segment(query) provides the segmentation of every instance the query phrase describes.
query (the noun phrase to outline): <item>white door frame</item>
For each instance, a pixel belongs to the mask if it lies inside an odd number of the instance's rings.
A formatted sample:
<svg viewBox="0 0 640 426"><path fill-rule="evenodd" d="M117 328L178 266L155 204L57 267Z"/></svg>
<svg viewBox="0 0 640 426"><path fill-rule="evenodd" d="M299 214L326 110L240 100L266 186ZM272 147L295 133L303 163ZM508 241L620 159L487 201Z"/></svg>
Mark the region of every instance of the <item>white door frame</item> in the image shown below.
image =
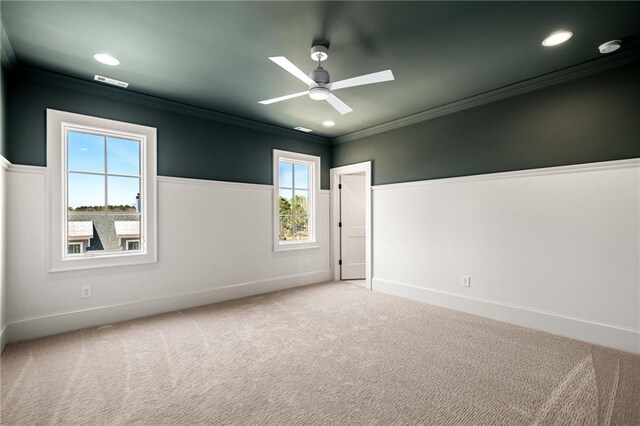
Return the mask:
<svg viewBox="0 0 640 426"><path fill-rule="evenodd" d="M331 207L331 265L334 272L334 280L339 281L340 277L339 254L340 256L340 230L338 225L340 217L340 194L338 189L339 177L343 175L360 173L364 172L365 178L365 226L366 264L365 268L366 276L366 287L372 290L372 221L371 186L372 180L371 165L371 161L359 163L330 169Z"/></svg>

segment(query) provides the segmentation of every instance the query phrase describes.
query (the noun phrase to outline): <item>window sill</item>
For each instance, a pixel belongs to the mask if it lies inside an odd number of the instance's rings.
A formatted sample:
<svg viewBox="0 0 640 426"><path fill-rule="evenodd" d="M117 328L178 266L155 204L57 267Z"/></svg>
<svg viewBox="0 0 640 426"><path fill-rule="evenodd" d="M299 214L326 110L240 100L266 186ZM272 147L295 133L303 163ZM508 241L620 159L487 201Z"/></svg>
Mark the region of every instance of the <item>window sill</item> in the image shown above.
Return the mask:
<svg viewBox="0 0 640 426"><path fill-rule="evenodd" d="M290 251L310 249L317 249L321 246L316 242L310 242L308 243L277 243L274 247L274 252L286 251Z"/></svg>
<svg viewBox="0 0 640 426"><path fill-rule="evenodd" d="M124 267L146 264L157 263L157 259L149 253L143 252L138 253L114 254L92 255L81 257L69 257L62 260L49 268L48 273L66 272L86 270L101 268Z"/></svg>

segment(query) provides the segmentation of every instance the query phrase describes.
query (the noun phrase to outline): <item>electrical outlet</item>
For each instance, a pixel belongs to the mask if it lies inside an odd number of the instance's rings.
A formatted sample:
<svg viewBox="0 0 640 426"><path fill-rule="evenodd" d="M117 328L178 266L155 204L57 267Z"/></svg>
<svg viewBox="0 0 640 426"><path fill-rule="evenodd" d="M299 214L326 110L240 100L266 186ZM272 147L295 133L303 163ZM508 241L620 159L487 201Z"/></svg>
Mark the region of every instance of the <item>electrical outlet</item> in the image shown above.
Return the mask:
<svg viewBox="0 0 640 426"><path fill-rule="evenodd" d="M92 297L92 286L88 285L81 287L81 298L88 298Z"/></svg>
<svg viewBox="0 0 640 426"><path fill-rule="evenodd" d="M462 276L461 285L464 287L470 287L471 281L471 277L469 276Z"/></svg>
<svg viewBox="0 0 640 426"><path fill-rule="evenodd" d="M310 262L309 258L305 258L305 267L309 267L310 266Z"/></svg>

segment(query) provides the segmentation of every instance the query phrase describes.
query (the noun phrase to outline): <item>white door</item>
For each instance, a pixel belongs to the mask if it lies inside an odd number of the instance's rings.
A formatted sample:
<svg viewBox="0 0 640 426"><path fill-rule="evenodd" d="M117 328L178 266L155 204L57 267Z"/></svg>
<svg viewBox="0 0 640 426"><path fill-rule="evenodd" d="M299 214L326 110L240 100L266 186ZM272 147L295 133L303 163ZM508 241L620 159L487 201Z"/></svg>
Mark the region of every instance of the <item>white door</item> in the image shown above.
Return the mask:
<svg viewBox="0 0 640 426"><path fill-rule="evenodd" d="M341 188L340 191L340 218L341 225L340 229L341 251L341 279L345 280L354 279L365 279L366 253L365 224L366 217L365 210L365 175L342 175L340 179Z"/></svg>

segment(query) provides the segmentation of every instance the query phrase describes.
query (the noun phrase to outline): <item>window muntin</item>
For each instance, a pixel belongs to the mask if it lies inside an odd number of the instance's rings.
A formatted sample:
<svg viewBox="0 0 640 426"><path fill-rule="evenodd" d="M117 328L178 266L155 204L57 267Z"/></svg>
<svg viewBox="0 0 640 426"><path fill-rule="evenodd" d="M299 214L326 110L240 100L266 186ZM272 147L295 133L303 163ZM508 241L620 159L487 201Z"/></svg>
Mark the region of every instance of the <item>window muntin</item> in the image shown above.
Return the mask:
<svg viewBox="0 0 640 426"><path fill-rule="evenodd" d="M140 241L138 240L129 240L131 241L127 241L126 250L130 251L135 250L140 250Z"/></svg>
<svg viewBox="0 0 640 426"><path fill-rule="evenodd" d="M70 228L70 223L81 221L92 224L92 230L81 236L89 240L85 253L93 255L124 250L116 236L115 222L131 221L140 222L142 217L140 198L142 185L141 165L142 157L141 140L108 133L97 132L67 127L65 133L67 210L66 215L66 236L68 243L79 237L77 227ZM140 234L134 236L144 239ZM138 222L137 229L142 229Z"/></svg>
<svg viewBox="0 0 640 426"><path fill-rule="evenodd" d="M274 150L274 247L276 251L296 248L317 247L315 235L316 201L316 195L319 190L319 180L320 158L315 156L282 151Z"/></svg>

